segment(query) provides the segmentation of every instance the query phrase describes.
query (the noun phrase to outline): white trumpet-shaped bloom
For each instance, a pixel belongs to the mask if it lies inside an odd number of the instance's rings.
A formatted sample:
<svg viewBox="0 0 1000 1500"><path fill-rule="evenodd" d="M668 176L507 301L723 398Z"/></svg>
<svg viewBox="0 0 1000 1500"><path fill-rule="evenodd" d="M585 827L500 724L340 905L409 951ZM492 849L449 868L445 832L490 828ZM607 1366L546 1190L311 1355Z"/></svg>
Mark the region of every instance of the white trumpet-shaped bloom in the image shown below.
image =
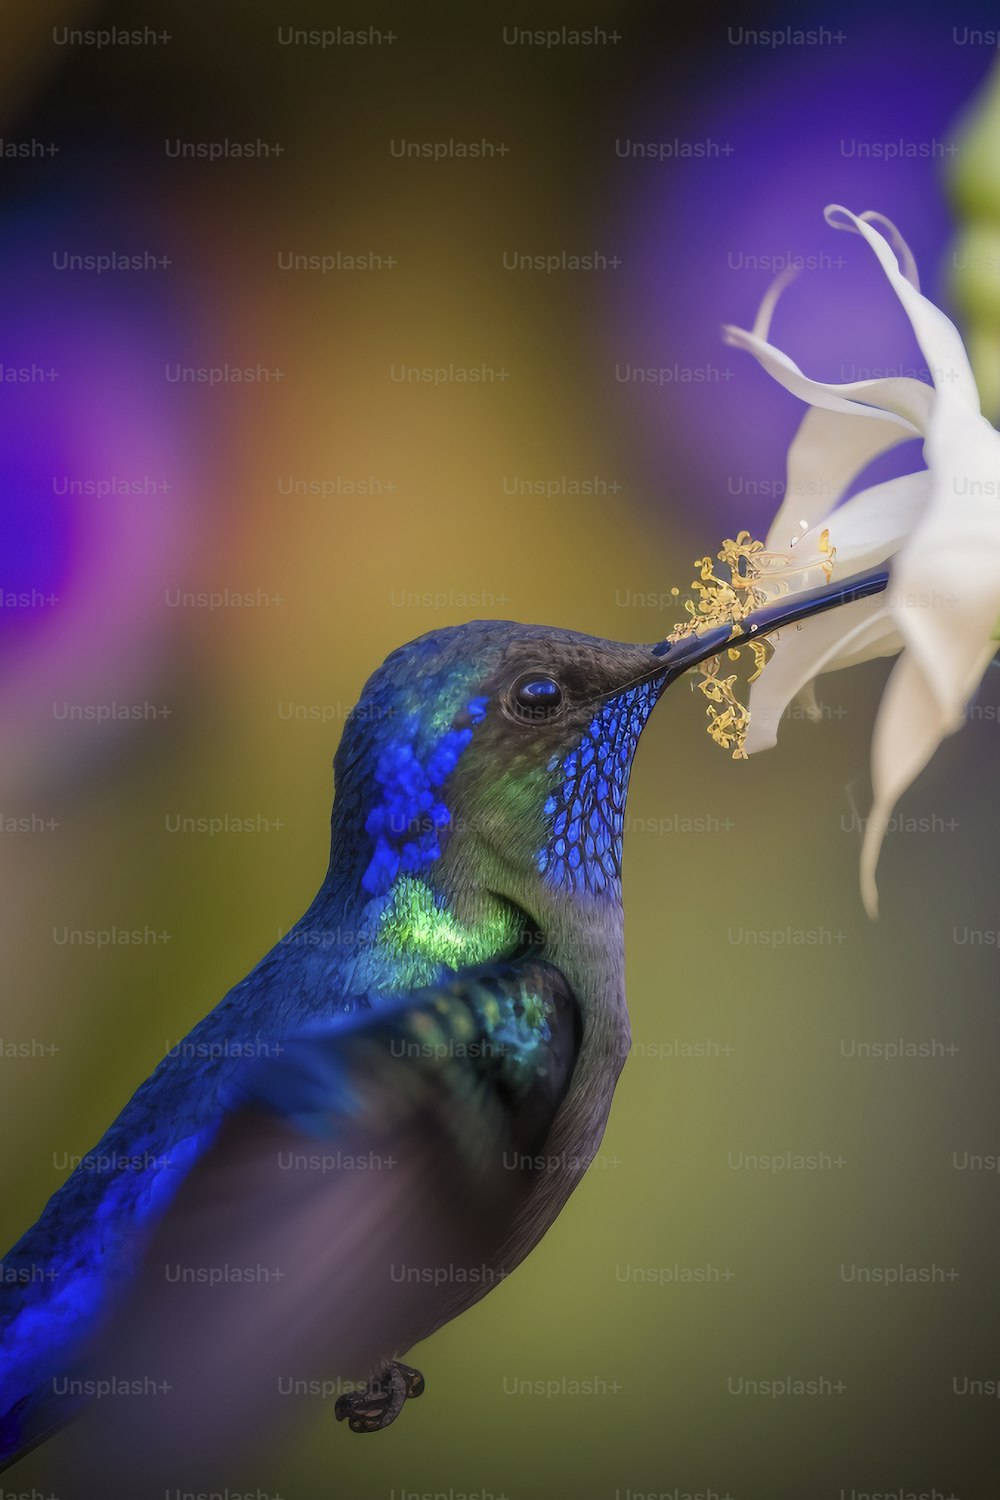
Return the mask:
<svg viewBox="0 0 1000 1500"><path fill-rule="evenodd" d="M900 377L831 384L810 379L768 340L770 319L788 275L778 279L765 298L752 332L726 327L726 342L751 352L769 374L810 406L788 451L786 495L767 535L759 585L773 594L809 589L887 565L890 575L887 591L831 610L774 637L774 653L751 690L747 753L774 745L780 717L795 694L810 695L816 675L882 655L902 653L889 678L876 719L872 750L873 807L866 826L861 859L862 894L870 915L878 909L875 875L880 847L895 804L928 762L942 739L962 725L965 710L998 646L992 636L1000 618L1000 435L981 414L978 392L961 336L946 315L920 292L913 256L892 223L872 212L857 216L837 205L824 211L830 227L857 232L870 247L909 318L934 383ZM842 501L854 478L877 456L915 436L922 438L925 469L871 487Z"/></svg>

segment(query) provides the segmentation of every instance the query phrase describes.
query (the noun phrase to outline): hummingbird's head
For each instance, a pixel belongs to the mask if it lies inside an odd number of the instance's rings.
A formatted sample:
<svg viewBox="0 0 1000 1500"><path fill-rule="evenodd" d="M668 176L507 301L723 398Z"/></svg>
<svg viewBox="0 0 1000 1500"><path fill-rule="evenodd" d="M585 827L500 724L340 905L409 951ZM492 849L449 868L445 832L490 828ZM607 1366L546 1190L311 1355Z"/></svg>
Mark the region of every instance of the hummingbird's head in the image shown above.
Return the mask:
<svg viewBox="0 0 1000 1500"><path fill-rule="evenodd" d="M404 902L417 928L430 911L477 908L496 897L541 921L565 911L566 903L595 910L619 900L622 838L629 776L639 737L664 688L691 667L739 643L754 641L825 611L884 591L889 573L883 569L808 591L779 596L735 621L727 618L650 646L622 643L571 631L499 621L479 621L430 633L394 651L372 676L347 723L335 761L337 784L331 876L374 903L371 921L394 917L389 905L377 901L410 880Z"/></svg>
<svg viewBox="0 0 1000 1500"><path fill-rule="evenodd" d="M570 631L499 621L479 621L430 633L393 652L369 681L347 725L335 763L338 787L334 821L347 819L360 838L361 885L372 897L387 892L400 875L414 874L447 893L475 887L503 896L536 915L556 894L590 903L619 897L626 792L637 741L669 673L654 647L620 643Z"/></svg>

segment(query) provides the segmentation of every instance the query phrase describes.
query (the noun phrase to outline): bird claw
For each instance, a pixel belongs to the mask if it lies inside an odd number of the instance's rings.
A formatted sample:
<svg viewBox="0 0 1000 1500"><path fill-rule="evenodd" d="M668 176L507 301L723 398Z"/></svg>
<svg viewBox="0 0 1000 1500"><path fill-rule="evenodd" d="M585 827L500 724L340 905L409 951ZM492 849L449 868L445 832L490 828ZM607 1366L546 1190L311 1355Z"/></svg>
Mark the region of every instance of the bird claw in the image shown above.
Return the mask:
<svg viewBox="0 0 1000 1500"><path fill-rule="evenodd" d="M337 1399L334 1410L337 1421L347 1420L350 1431L363 1433L381 1430L391 1424L400 1413L406 1400L418 1397L424 1392L425 1381L421 1372L399 1361L393 1361L371 1379L366 1387L342 1395Z"/></svg>

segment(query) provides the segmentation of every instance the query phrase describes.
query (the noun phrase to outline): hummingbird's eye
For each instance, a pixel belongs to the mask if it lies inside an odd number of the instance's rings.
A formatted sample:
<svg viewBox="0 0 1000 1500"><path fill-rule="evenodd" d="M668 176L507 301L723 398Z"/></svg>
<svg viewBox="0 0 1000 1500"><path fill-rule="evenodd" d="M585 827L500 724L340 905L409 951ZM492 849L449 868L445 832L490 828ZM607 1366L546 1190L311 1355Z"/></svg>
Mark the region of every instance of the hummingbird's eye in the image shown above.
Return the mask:
<svg viewBox="0 0 1000 1500"><path fill-rule="evenodd" d="M543 720L552 717L561 707L563 700L563 689L554 678L539 673L530 673L523 676L514 683L510 691L509 700L516 716L520 719L531 721Z"/></svg>

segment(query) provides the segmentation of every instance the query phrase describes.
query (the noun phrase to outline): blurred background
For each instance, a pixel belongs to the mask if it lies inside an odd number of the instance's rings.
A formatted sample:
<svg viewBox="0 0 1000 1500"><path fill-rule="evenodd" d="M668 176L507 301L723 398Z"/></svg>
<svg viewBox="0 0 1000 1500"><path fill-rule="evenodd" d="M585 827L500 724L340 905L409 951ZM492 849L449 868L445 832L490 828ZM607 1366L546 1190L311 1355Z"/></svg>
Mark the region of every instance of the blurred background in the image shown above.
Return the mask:
<svg viewBox="0 0 1000 1500"><path fill-rule="evenodd" d="M1000 107L994 8L764 6L732 23L699 6L674 19L652 4L469 6L219 4L211 7L7 1L0 52L0 653L0 861L4 874L0 1241L12 1243L156 1062L303 912L325 871L333 750L366 675L401 641L478 615L538 621L636 641L663 637L697 557L743 526L762 536L782 494L785 451L802 409L718 338L724 320L749 325L774 271L798 257L804 270L781 302L773 335L809 372L833 381L927 372L898 307L860 242L824 228L826 202L887 213L911 241L928 293L960 319L993 417L1000 413ZM589 1496L762 1500L883 1494L973 1500L997 1494L998 977L997 836L991 797L1000 733L1000 673L991 671L968 720L907 797L881 859L882 920L868 923L856 887L871 728L886 664L822 679L822 724L788 715L777 750L736 764L707 740L703 700L680 686L649 726L633 778L624 876L634 1040L601 1156L547 1238L520 1271L418 1353L428 1395L378 1440L356 1441L328 1417L259 1479L270 1496ZM44 1451L16 1471L17 1488L46 1482Z"/></svg>

